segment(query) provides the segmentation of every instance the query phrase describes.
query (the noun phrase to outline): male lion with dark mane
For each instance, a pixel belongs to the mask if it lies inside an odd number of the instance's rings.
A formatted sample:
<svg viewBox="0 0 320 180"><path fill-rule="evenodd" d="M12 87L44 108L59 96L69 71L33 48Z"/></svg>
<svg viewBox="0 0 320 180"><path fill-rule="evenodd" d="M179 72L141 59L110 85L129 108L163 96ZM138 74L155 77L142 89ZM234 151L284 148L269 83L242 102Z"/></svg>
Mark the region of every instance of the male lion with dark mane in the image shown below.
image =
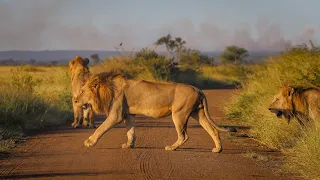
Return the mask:
<svg viewBox="0 0 320 180"><path fill-rule="evenodd" d="M316 120L320 118L319 114L320 106L320 89L313 87L293 87L285 85L280 88L279 94L275 95L273 102L269 105L268 109L273 113L275 113L278 118L284 117L289 123L292 118L296 119L300 125L306 125L304 124L311 120Z"/></svg>
<svg viewBox="0 0 320 180"><path fill-rule="evenodd" d="M69 69L71 81L72 97L73 100L76 96L77 97L81 89L81 88L89 78L91 75L88 67L89 59L80 57L81 56L76 56L74 60L70 60L69 63ZM76 105L72 99L73 106L74 116L74 121L71 126L75 128L79 127L82 123L85 126L94 127L94 116L92 108L90 106L84 107L86 108L76 106Z"/></svg>
<svg viewBox="0 0 320 180"><path fill-rule="evenodd" d="M84 106L91 105L94 111L100 113L106 113L107 118L99 127L83 144L87 147L94 146L102 135L115 126L124 120L127 126L127 141L121 148L134 148L136 139L135 130L135 121L132 115L140 114L155 118L165 117L171 115L178 135L177 141L170 146L165 147L166 150L174 150L183 144L188 140L187 129L188 118L191 116L198 121L203 128L207 131L212 138L216 147L212 149L212 152L221 152L222 148L218 130L230 132L234 132L237 130L230 128L226 128L220 127L214 123L209 114L207 101L203 92L195 87L189 85L177 83L168 83L152 82L141 80L137 80L127 79L121 75L113 72L109 73L101 73L94 76L86 83L78 97L74 101L79 107Z"/></svg>

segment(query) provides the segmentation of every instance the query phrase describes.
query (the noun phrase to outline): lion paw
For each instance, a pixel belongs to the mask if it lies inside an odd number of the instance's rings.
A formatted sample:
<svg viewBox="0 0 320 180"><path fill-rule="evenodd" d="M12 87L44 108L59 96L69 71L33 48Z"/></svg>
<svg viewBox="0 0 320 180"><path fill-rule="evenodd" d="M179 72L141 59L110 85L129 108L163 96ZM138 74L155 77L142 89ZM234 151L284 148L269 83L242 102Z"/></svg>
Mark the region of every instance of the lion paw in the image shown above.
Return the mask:
<svg viewBox="0 0 320 180"><path fill-rule="evenodd" d="M90 137L89 139L85 140L84 145L87 147L91 147L95 145L97 143L91 140L90 141Z"/></svg>
<svg viewBox="0 0 320 180"><path fill-rule="evenodd" d="M78 123L73 122L71 125L71 127L73 127Z"/></svg>
<svg viewBox="0 0 320 180"><path fill-rule="evenodd" d="M176 150L176 147L172 146L167 146L166 145L165 150L169 151L173 151Z"/></svg>
<svg viewBox="0 0 320 180"><path fill-rule="evenodd" d="M86 121L83 121L82 125L85 127L89 125L88 121L84 120Z"/></svg>
<svg viewBox="0 0 320 180"><path fill-rule="evenodd" d="M122 146L122 148L126 148L124 149L130 148L134 148L136 146L133 144L129 144L128 146L128 143L124 143Z"/></svg>
<svg viewBox="0 0 320 180"><path fill-rule="evenodd" d="M220 153L222 151L222 147L218 148L214 148L213 147L212 152L216 153Z"/></svg>
<svg viewBox="0 0 320 180"><path fill-rule="evenodd" d="M86 127L90 128L94 128L92 129L96 128L96 126L92 124L91 124Z"/></svg>
<svg viewBox="0 0 320 180"><path fill-rule="evenodd" d="M79 125L78 123L73 126L75 128L76 128L80 127L80 123Z"/></svg>

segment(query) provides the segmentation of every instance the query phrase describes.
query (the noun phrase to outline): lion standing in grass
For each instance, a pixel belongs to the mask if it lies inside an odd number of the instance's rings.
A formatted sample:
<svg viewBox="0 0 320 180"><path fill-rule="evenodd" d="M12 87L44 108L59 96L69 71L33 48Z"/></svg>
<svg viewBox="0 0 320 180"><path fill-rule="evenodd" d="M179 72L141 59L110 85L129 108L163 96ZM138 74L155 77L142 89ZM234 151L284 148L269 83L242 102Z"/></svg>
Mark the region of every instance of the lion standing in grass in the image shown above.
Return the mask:
<svg viewBox="0 0 320 180"><path fill-rule="evenodd" d="M80 57L81 56L76 56L74 60L70 60L69 65L69 70L71 79L72 99L74 99L79 93L81 89L81 88L89 78L91 75L88 67L89 59ZM71 126L75 128L79 127L82 123L85 126L94 127L94 115L91 107L90 106L84 107L79 107L75 105L74 101L72 101L73 105L74 116L74 120Z"/></svg>
<svg viewBox="0 0 320 180"><path fill-rule="evenodd" d="M204 129L209 133L213 140L216 147L211 150L214 152L221 152L222 148L218 130L222 131L235 132L235 129L229 129L220 127L214 123L209 114L207 102L206 98L202 91L190 85L175 83L168 83L150 82L142 80L129 80L118 74L112 73L101 73L92 77L83 87L79 95L74 101L79 107L91 105L94 111L100 113L106 113L107 118L91 136L84 143L86 147L94 146L102 135L115 126L125 120L127 127L127 135L128 141L121 148L134 148L136 139L135 130L135 121L132 115L141 114L155 118L165 117L171 115L178 135L177 141L170 146L165 147L166 150L174 150L183 144L188 140L187 129L187 123L190 116L197 120Z"/></svg>
<svg viewBox="0 0 320 180"><path fill-rule="evenodd" d="M293 87L285 85L280 88L279 94L275 95L273 102L267 107L271 112L276 114L278 118L284 117L289 123L292 118L296 118L300 125L305 125L308 121L312 120L316 120L320 118L320 89L312 87Z"/></svg>

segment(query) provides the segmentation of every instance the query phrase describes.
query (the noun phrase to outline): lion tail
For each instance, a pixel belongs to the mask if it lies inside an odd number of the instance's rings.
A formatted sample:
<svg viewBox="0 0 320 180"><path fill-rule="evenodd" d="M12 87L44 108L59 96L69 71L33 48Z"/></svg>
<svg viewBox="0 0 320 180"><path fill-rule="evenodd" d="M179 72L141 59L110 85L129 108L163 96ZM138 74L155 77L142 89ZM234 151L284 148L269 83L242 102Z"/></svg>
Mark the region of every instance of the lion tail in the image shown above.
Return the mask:
<svg viewBox="0 0 320 180"><path fill-rule="evenodd" d="M200 91L200 92L202 96L203 97L202 102L204 109L204 111L205 115L209 122L212 126L220 131L229 132L236 132L238 131L234 128L228 127L229 128L222 127L216 124L215 123L213 119L211 117L208 110L208 105L206 97L202 91Z"/></svg>

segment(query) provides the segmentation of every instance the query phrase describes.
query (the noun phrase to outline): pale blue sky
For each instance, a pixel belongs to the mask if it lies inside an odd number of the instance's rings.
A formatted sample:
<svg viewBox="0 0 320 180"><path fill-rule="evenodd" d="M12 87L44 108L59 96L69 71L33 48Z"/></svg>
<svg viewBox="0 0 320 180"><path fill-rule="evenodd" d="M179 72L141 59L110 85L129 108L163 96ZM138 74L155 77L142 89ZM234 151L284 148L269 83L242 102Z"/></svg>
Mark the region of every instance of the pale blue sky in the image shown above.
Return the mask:
<svg viewBox="0 0 320 180"><path fill-rule="evenodd" d="M320 0L197 0L163 0L159 1L153 0L0 0L0 50L20 49L25 50L62 49L86 49L111 50L122 41L126 50L138 49L147 46L151 47L155 40L169 32L174 36L180 36L187 41L187 46L203 50L222 50L226 45L235 44L253 50L279 50L289 41L296 43L301 43L311 39L317 42L320 40L319 30Z"/></svg>

